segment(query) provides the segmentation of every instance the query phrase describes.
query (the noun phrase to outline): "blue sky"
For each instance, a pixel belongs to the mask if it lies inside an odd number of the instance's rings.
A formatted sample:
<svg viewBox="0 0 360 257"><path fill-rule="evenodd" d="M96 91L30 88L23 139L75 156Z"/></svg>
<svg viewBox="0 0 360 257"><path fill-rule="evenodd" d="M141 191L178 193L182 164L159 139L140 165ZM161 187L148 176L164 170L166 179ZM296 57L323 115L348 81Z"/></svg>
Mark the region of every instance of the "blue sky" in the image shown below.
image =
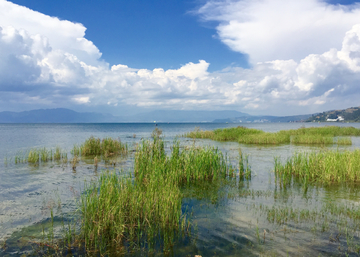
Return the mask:
<svg viewBox="0 0 360 257"><path fill-rule="evenodd" d="M0 111L19 111L40 108L65 107L80 111L92 111L117 113L124 111L129 113L157 109L236 110L253 114L265 114L284 115L301 114L359 105L360 43L360 4L355 1L334 1L306 0L302 1L258 0L198 0L194 1L158 0L153 1L67 0L18 0L10 1L0 0L0 58Z"/></svg>
<svg viewBox="0 0 360 257"><path fill-rule="evenodd" d="M179 68L183 64L205 60L210 63L209 71L219 70L231 66L247 67L247 60L246 55L232 51L217 38L215 28L215 23L201 21L192 11L200 6L202 2L189 0L182 1L178 0L157 0L153 1L135 0L128 1L100 0L60 0L38 0L32 1L18 0L12 2L55 17L81 23L87 28L86 38L92 41L102 52L102 58L112 65L122 63L131 67L151 69L158 68L170 69Z"/></svg>

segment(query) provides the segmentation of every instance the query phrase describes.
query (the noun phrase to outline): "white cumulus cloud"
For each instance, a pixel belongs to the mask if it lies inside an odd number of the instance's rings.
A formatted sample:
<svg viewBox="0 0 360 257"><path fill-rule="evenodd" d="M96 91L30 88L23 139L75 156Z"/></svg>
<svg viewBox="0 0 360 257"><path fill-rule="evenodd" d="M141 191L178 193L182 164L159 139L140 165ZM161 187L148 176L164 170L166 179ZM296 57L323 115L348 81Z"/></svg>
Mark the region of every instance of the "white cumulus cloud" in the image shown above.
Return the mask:
<svg viewBox="0 0 360 257"><path fill-rule="evenodd" d="M357 5L352 7L331 6L325 3L312 0L305 0L301 4L296 1L284 2L283 6L300 25L294 27L296 34L292 35L291 24L282 24L276 33L272 33L259 25L274 16L271 3L280 4L276 0L208 2L200 11L205 18L221 21L218 29L221 39L227 42L221 35L223 29L232 35L228 43L236 51L247 51L251 60L257 60L251 69L233 67L217 72L208 72L209 63L202 59L195 63L189 62L176 69L140 69L129 67L125 64L111 66L100 60L101 53L92 43L85 38L85 27L80 24L62 20L42 14L4 0L0 0L0 111L16 108L31 109L42 107L64 107L75 108L80 105L90 107L111 106L120 110L125 106L180 109L234 109L256 114L268 114L287 115L313 112L357 105L360 94L360 25L356 25L355 15L358 11ZM319 31L308 29L308 17L315 19L314 10L324 15ZM314 35L327 35L328 26L336 23L334 34L326 44L318 43ZM259 28L247 31L249 38L240 40L237 36L246 30L238 24L255 22ZM270 15L265 20L255 19L264 4L269 8ZM326 15L333 15L337 22L329 23ZM303 18L294 14L295 7L305 16ZM309 36L304 38L302 31L309 30ZM301 44L305 38L312 42ZM285 10L280 8L281 15ZM308 6L308 14L304 6ZM304 50L299 44L304 45Z"/></svg>
<svg viewBox="0 0 360 257"><path fill-rule="evenodd" d="M249 55L250 61L254 64L258 62L293 59L299 61L310 54L321 54L331 48L340 48L345 33L355 24L360 23L360 4L355 4L351 6L335 5L329 4L321 0L290 0L286 1L280 0L210 0L196 12L206 21L215 21L219 22L217 28L218 35L221 41L227 45L233 50L239 52Z"/></svg>

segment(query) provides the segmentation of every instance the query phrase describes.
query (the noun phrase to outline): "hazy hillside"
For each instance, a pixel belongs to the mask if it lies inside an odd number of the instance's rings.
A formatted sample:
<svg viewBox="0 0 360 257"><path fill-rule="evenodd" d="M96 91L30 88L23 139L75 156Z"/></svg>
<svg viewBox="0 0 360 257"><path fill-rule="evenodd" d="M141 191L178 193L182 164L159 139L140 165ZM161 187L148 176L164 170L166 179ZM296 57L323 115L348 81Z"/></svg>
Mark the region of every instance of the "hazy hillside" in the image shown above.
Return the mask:
<svg viewBox="0 0 360 257"><path fill-rule="evenodd" d="M307 119L313 115L309 114L308 115L304 115L286 116L251 116L239 117L224 119L218 119L214 120L214 122L223 123L227 122L228 123L238 123L259 122L298 122L307 120Z"/></svg>
<svg viewBox="0 0 360 257"><path fill-rule="evenodd" d="M58 108L56 109L43 109L20 112L0 112L0 123L91 123L114 122L194 122L211 122L215 119L232 117L237 116L248 116L248 114L235 111L199 111L165 110L153 111L130 116L114 116L109 114L93 113L87 112L86 114L63 108Z"/></svg>
<svg viewBox="0 0 360 257"><path fill-rule="evenodd" d="M305 120L308 122L323 122L328 120L329 119L340 119L341 116L344 120L341 122L360 122L360 107L352 107L342 110L335 110L327 111L325 112L312 115L309 119Z"/></svg>
<svg viewBox="0 0 360 257"><path fill-rule="evenodd" d="M35 110L20 112L0 112L0 123L80 123L103 122L109 122L117 120L113 115L106 115L98 113L81 113L71 110L63 108L58 108L56 109L43 109Z"/></svg>

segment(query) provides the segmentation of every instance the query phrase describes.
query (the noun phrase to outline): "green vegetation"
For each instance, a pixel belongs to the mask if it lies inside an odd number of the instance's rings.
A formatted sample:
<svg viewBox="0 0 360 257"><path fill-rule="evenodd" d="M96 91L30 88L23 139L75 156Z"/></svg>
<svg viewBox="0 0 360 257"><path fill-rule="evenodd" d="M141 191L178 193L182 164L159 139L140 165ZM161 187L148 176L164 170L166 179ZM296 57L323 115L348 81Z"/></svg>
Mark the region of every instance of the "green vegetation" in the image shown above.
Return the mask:
<svg viewBox="0 0 360 257"><path fill-rule="evenodd" d="M15 158L15 164L19 163L28 162L29 164L33 164L36 165L40 163L45 163L51 161L60 161L67 162L67 153L63 151L60 147L56 147L55 151L51 150L49 150L44 147L45 148L35 149L31 149L28 154L27 158L23 157L21 152L16 155Z"/></svg>
<svg viewBox="0 0 360 257"><path fill-rule="evenodd" d="M317 135L294 135L291 139L291 143L296 144L320 144L318 145L333 144L334 142L334 141L333 137ZM350 141L351 143L351 140Z"/></svg>
<svg viewBox="0 0 360 257"><path fill-rule="evenodd" d="M181 210L183 195L182 188L200 182L213 182L235 177L234 169L229 165L224 155L215 148L207 148L191 147L180 150L179 142L174 142L170 156L166 155L164 141L155 136L153 142L144 141L138 146L135 158L134 172L135 177L106 172L101 175L99 180L88 185L81 199L81 227L78 241L83 241L87 252L96 253L101 255L112 254L119 254L141 248L150 251L156 247L160 247L164 252L168 251L177 236L189 233L191 228L189 218L191 213ZM250 167L246 164L246 175L249 179L251 175Z"/></svg>
<svg viewBox="0 0 360 257"><path fill-rule="evenodd" d="M213 131L204 131L197 128L193 131L182 135L185 137L194 138L206 138L219 141L236 141L245 144L272 144L272 145L293 143L294 144L318 144L322 145L327 144L351 145L351 138L344 138L334 139L334 137L345 136L360 136L360 130L353 127L341 127L333 126L319 127L301 128L294 130L283 130L273 133L266 132L259 130L239 126L234 128L217 129Z"/></svg>
<svg viewBox="0 0 360 257"><path fill-rule="evenodd" d="M360 108L358 107L352 107L346 109L329 111L317 114L311 115L313 116L309 118L305 121L310 122L325 122L328 118L331 119L336 119L340 116L343 118L345 122L359 122L360 120Z"/></svg>
<svg viewBox="0 0 360 257"><path fill-rule="evenodd" d="M290 143L290 135L286 134L278 133L267 133L263 132L263 133L256 134L252 134L238 138L238 142L240 143L247 144L269 144L273 145Z"/></svg>
<svg viewBox="0 0 360 257"><path fill-rule="evenodd" d="M119 140L108 138L100 139L98 138L91 137L79 146L75 144L70 152L73 156L71 163L74 169L79 160L80 156L88 157L86 156L96 157L95 165L96 167L99 161L96 156L101 156L106 159L110 157L114 157L120 155L124 155L128 153L128 145L123 143ZM64 150L57 146L54 150L45 148L35 148L25 152L19 151L15 154L14 160L15 164L26 163L37 165L48 162L55 161L64 163L68 163L68 153ZM4 161L7 165L8 162L7 157Z"/></svg>
<svg viewBox="0 0 360 257"><path fill-rule="evenodd" d="M306 153L298 153L294 155L283 165L280 163L278 159L275 159L275 172L279 178L288 178L287 181L293 176L304 182L305 184L309 182L330 183L335 182L360 182L360 150L356 150L354 151L346 151L342 152L338 151L325 151L317 153L316 152Z"/></svg>
<svg viewBox="0 0 360 257"><path fill-rule="evenodd" d="M127 144L123 144L120 140L113 139L109 137L101 140L100 138L96 138L92 136L83 143L80 147L74 146L73 152L77 155L81 154L83 156L102 156L106 158L109 157L117 155L126 154L128 150L128 148Z"/></svg>

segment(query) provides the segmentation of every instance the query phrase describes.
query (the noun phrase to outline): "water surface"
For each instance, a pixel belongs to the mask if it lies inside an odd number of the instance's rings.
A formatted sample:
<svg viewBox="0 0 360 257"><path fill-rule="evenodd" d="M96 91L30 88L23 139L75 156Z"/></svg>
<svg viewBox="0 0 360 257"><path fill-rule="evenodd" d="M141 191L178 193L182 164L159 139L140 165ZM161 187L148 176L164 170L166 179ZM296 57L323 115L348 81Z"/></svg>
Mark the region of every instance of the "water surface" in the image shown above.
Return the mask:
<svg viewBox="0 0 360 257"><path fill-rule="evenodd" d="M194 221L197 225L196 239L193 243L179 244L175 246L173 255L184 256L184 254L210 256L216 255L227 256L241 256L255 255L274 256L285 255L311 256L356 255L356 250L349 249L349 243L343 239L330 240L339 233L345 234L337 226L338 221L328 220L323 232L319 220L312 222L304 221L300 223L289 220L285 222L270 222L264 207L284 207L314 210L321 209L324 201L355 204L359 202L360 191L357 185L340 185L329 187L312 186L305 190L301 185L286 189L280 188L274 182L273 166L275 155L284 161L296 151L318 151L320 147L291 145L269 146L257 146L241 145L235 142L216 142L209 140L193 140L179 137L182 145L213 145L226 153L236 166L239 147L248 156L252 172L252 179L241 184L238 188L227 191L232 197L220 197L212 202L193 199L185 199L184 204L194 209ZM77 208L76 199L81 193L85 181L96 179L103 169L116 169L123 172L131 172L134 155L132 154L126 159L118 159L115 168L102 162L96 170L91 160L83 160L74 172L70 164L51 162L35 166L23 163L15 165L13 157L26 154L30 149L44 147L52 149L58 146L66 150L69 154L74 144L82 144L89 136L119 138L133 149L143 139L148 139L155 127L162 129L168 148L176 137L199 127L204 130L236 126L240 124L187 123L177 124L152 124L131 123L127 124L0 124L0 243L15 237L19 242L29 234L41 233L41 225L49 221L50 210L54 211L56 217L69 215ZM331 123L268 123L258 124L252 123L240 125L270 132L314 126L334 125L360 127L360 124ZM21 256L25 248L11 246L0 251L0 255ZM354 149L360 147L360 139L352 137L353 145L338 147L342 149ZM353 232L353 241L359 239L359 234ZM258 191L258 195L245 194ZM338 148L336 145L328 148Z"/></svg>

